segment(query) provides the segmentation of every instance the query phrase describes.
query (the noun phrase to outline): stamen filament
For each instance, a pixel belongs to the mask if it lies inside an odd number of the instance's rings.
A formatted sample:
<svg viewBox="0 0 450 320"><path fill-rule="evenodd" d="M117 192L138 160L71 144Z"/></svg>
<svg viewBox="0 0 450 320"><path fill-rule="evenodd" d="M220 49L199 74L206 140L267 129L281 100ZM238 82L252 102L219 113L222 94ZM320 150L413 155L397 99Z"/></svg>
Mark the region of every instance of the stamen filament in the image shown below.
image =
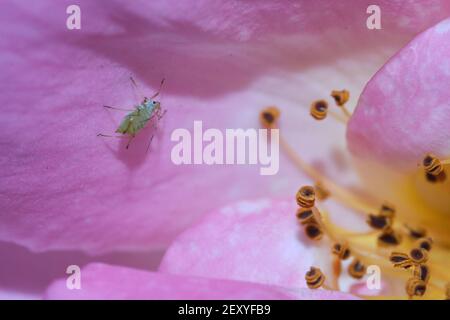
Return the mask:
<svg viewBox="0 0 450 320"><path fill-rule="evenodd" d="M351 116L351 112L345 107L345 105L349 100L350 96L350 92L348 90L342 89L344 90L334 90L331 92L331 96L333 97L337 106L341 109L345 116L347 121Z"/></svg>
<svg viewBox="0 0 450 320"><path fill-rule="evenodd" d="M336 120L339 122L343 123L343 124L347 125L348 121L348 119L351 117L344 113L345 116L342 116L342 115L335 112L333 110L329 110L328 113L329 114ZM348 110L347 111L348 113Z"/></svg>
<svg viewBox="0 0 450 320"><path fill-rule="evenodd" d="M335 290L340 291L339 280L339 278L341 274L341 262L339 258L335 256L333 259L333 263L332 267L333 271L333 288L335 288Z"/></svg>
<svg viewBox="0 0 450 320"><path fill-rule="evenodd" d="M343 237L341 236L343 235L338 236L334 233L331 231L329 227L330 223L326 223L326 220L327 214L320 210L321 214L320 216L316 215L316 220L319 224L325 234L329 237L331 241L335 243L339 243L345 241L347 241L347 238ZM359 255L355 255L353 249L352 251L352 256L355 258L362 260L360 256Z"/></svg>
<svg viewBox="0 0 450 320"><path fill-rule="evenodd" d="M352 114L351 113L345 106L346 105L342 105L341 107L340 105L340 108L343 112L347 119L347 120L351 118Z"/></svg>
<svg viewBox="0 0 450 320"><path fill-rule="evenodd" d="M315 181L320 181L327 189L330 193L330 196L334 197L340 202L348 207L353 209L358 212L370 212L375 211L375 207L367 203L358 197L353 193L336 184L322 174L306 162L300 157L297 154L287 142L284 138L281 132L279 137L280 141L280 146L286 153L291 160L300 170L306 174Z"/></svg>

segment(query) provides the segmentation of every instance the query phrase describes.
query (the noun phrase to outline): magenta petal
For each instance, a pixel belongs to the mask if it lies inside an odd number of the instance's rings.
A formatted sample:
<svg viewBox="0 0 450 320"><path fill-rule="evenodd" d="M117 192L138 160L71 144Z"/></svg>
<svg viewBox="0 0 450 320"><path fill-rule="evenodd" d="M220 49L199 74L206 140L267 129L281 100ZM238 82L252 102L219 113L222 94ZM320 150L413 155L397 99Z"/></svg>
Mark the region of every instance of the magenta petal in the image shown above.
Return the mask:
<svg viewBox="0 0 450 320"><path fill-rule="evenodd" d="M329 271L327 267L330 263L329 249L319 250L321 244L307 240L295 217L296 206L295 201L280 201L263 199L255 201L243 201L208 214L203 221L180 235L169 248L160 266L160 271L180 274L251 281L288 287L306 287L304 276L311 265L318 265L325 273Z"/></svg>
<svg viewBox="0 0 450 320"><path fill-rule="evenodd" d="M66 286L66 280L59 280L53 283L48 289L45 296L48 299L214 299L259 299L263 300L272 299L354 299L354 296L322 290L312 291L307 289L294 291L279 287L258 284L247 282L224 280L216 280L204 278L180 276L145 271L102 264L90 264L81 270L81 289L68 290Z"/></svg>
<svg viewBox="0 0 450 320"><path fill-rule="evenodd" d="M359 100L357 108L349 124L347 136L350 149L356 156L365 159L373 159L381 163L404 169L415 168L425 154L429 152L444 156L450 154L450 93L449 87L450 79L450 63L448 58L450 54L450 19L447 19L419 35L391 59L370 81L365 88Z"/></svg>

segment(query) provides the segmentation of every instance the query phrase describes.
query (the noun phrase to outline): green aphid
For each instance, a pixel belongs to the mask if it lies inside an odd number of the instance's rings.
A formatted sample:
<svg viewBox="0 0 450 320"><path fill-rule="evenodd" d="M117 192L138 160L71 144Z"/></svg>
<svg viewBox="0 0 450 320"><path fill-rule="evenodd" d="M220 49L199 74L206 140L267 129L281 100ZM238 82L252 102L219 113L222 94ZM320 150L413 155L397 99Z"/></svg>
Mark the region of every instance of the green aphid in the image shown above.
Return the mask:
<svg viewBox="0 0 450 320"><path fill-rule="evenodd" d="M154 119L153 124L154 129L156 130L158 121L164 116L167 110L162 110L161 105L159 101L154 100L160 93L163 84L165 79L162 79L159 90L151 97L145 97L140 104L136 105L134 109L125 109L108 106L103 107L116 110L127 111L129 112L123 119L115 132L123 135L119 136L99 134L97 136L108 137L122 138L126 135L130 138L126 146L127 150L134 136L145 127L148 123ZM133 78L130 78L133 84L137 89L137 86ZM150 139L149 146L154 136L153 134Z"/></svg>

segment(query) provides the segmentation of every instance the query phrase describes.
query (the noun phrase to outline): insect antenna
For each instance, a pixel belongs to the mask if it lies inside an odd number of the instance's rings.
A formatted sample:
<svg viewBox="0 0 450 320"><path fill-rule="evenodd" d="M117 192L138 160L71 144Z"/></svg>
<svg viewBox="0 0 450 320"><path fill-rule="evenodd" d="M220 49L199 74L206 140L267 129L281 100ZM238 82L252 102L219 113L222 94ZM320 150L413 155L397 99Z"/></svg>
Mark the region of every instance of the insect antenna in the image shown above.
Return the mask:
<svg viewBox="0 0 450 320"><path fill-rule="evenodd" d="M129 109L120 108L109 106L104 105L103 107L106 108L115 110L126 111L133 111L135 110Z"/></svg>
<svg viewBox="0 0 450 320"><path fill-rule="evenodd" d="M157 97L160 93L163 85L165 81L165 79L164 77L161 81L158 91L152 96L150 98L151 100Z"/></svg>
<svg viewBox="0 0 450 320"><path fill-rule="evenodd" d="M100 137L115 138L125 138L125 136L124 136L108 135L100 133L96 135Z"/></svg>
<svg viewBox="0 0 450 320"><path fill-rule="evenodd" d="M134 76L130 76L130 80L133 88L136 90L135 95L137 91L138 97L139 95L138 99L139 101L142 97L146 97L145 96L138 85L137 84L137 83L133 77ZM135 97L137 98L136 95Z"/></svg>

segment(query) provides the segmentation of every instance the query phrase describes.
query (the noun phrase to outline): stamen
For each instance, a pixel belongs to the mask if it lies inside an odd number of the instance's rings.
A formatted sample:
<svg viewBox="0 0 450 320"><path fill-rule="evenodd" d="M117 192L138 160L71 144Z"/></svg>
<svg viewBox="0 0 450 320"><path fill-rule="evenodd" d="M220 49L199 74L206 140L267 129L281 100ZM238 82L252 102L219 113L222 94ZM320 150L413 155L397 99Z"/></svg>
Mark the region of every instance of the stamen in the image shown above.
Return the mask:
<svg viewBox="0 0 450 320"><path fill-rule="evenodd" d="M426 235L426 229L419 227L413 228L406 224L405 223L405 227L408 231L410 236L415 239L419 239L425 237Z"/></svg>
<svg viewBox="0 0 450 320"><path fill-rule="evenodd" d="M314 221L314 216L313 209L311 208L299 208L296 215L299 221L302 225L304 225L310 222Z"/></svg>
<svg viewBox="0 0 450 320"><path fill-rule="evenodd" d="M330 195L330 193L321 182L316 182L315 186L314 187L316 194L317 198L322 201L326 200Z"/></svg>
<svg viewBox="0 0 450 320"><path fill-rule="evenodd" d="M428 266L424 265L419 265L414 267L414 271L413 273L414 277L418 278L425 282L427 284L430 277L430 272Z"/></svg>
<svg viewBox="0 0 450 320"><path fill-rule="evenodd" d="M323 235L327 234L331 240L335 242L334 246L332 248L332 252L339 258L333 262L333 270L335 270L335 277L339 276L340 272L340 260L345 260L351 256L351 251L346 242L341 242L328 231L317 208L313 207L315 198L315 193L314 188L307 186L302 186L296 196L297 204L302 207L299 208L296 215L300 222L305 225L305 232L308 237L313 240L318 240L322 239ZM353 277L359 279L363 277L366 269L360 258L353 254L354 258L348 269L348 273ZM337 277L335 280L335 287L338 287Z"/></svg>
<svg viewBox="0 0 450 320"><path fill-rule="evenodd" d="M325 276L319 268L314 267L310 267L310 270L305 274L305 278L307 285L310 289L317 289L321 287L324 284L325 280Z"/></svg>
<svg viewBox="0 0 450 320"><path fill-rule="evenodd" d="M335 277L335 282L334 286L338 289L338 283L337 278L340 274L341 267L340 260L347 260L351 255L351 250L346 242L340 242L327 230L326 226L322 220L320 213L316 207L308 208L301 207L297 212L297 216L302 224L306 224L305 228L305 232L308 237L313 240L318 240L322 239L323 235L327 234L331 240L335 242L332 248L332 253L336 255L337 259L333 261L333 268ZM360 280L365 274L366 268L357 255L354 255L353 261L348 268L348 273L353 277ZM303 195L302 190L308 190L309 195L311 192L308 186L300 188L300 189L297 193L297 203L302 206L303 204L299 199L299 194Z"/></svg>
<svg viewBox="0 0 450 320"><path fill-rule="evenodd" d="M393 264L394 267L408 269L414 265L414 264L408 255L404 253L398 252L392 252L389 259Z"/></svg>
<svg viewBox="0 0 450 320"><path fill-rule="evenodd" d="M414 263L419 264L425 263L428 259L428 255L427 251L421 248L415 248L410 251L410 255L411 259Z"/></svg>
<svg viewBox="0 0 450 320"><path fill-rule="evenodd" d="M355 258L348 267L348 271L349 275L353 277L353 278L360 279L364 276L366 272L366 268L365 266L359 259Z"/></svg>
<svg viewBox="0 0 450 320"><path fill-rule="evenodd" d="M401 252L392 252L390 256L390 261L393 263L394 267L398 267L406 269L413 267L413 278L409 279L406 285L406 291L410 299L414 296L421 296L425 293L426 287L430 277L430 272L429 267L424 264L428 259L428 251L424 249L419 247L420 248L415 248L410 251L409 255Z"/></svg>
<svg viewBox="0 0 450 320"><path fill-rule="evenodd" d="M273 106L271 106L266 108L260 112L260 121L265 128L273 128L275 127L280 116L280 111L277 107Z"/></svg>
<svg viewBox="0 0 450 320"><path fill-rule="evenodd" d="M379 215L369 214L366 222L374 229L383 231L378 235L377 242L378 246L384 247L391 246L396 246L400 244L402 238L399 232L398 232L393 229L393 225L395 213L395 208L391 205L385 202L381 207L378 214Z"/></svg>
<svg viewBox="0 0 450 320"><path fill-rule="evenodd" d="M351 116L351 112L345 107L345 103L349 100L350 94L348 90L332 90L331 95L334 99L336 104L342 111L348 120Z"/></svg>
<svg viewBox="0 0 450 320"><path fill-rule="evenodd" d="M378 245L383 247L400 245L401 240L401 235L397 232L395 231L391 228L386 228L378 237Z"/></svg>
<svg viewBox="0 0 450 320"><path fill-rule="evenodd" d="M377 215L369 214L367 221L367 222L372 228L382 230L391 227L391 223L389 221L385 216L381 216Z"/></svg>
<svg viewBox="0 0 450 320"><path fill-rule="evenodd" d="M381 207L379 213L380 216L383 216L389 219L393 219L395 215L396 210L394 206L391 204L387 202L384 202Z"/></svg>
<svg viewBox="0 0 450 320"><path fill-rule="evenodd" d="M395 246L401 243L401 235L393 229L393 219L395 215L395 209L391 204L384 203L381 207L378 214L379 215L369 214L366 222L374 229L383 231L379 235L377 239L378 245L383 247L390 246Z"/></svg>
<svg viewBox="0 0 450 320"><path fill-rule="evenodd" d="M432 183L437 182L441 182L446 180L446 174L443 167L450 164L450 159L446 160L441 160L436 156L430 153L424 157L424 158L422 162L426 175L427 180Z"/></svg>
<svg viewBox="0 0 450 320"><path fill-rule="evenodd" d="M338 106L342 106L345 105L346 102L348 102L350 95L349 91L344 89L345 90L334 90L331 92L331 96L333 97L335 101Z"/></svg>
<svg viewBox="0 0 450 320"><path fill-rule="evenodd" d="M296 200L298 205L303 208L311 208L314 206L315 202L315 192L313 187L309 186L304 186L299 189L299 190L296 195Z"/></svg>
<svg viewBox="0 0 450 320"><path fill-rule="evenodd" d="M432 247L433 242L431 238L424 238L416 241L416 244L415 244L417 248L421 248L427 251L430 251Z"/></svg>
<svg viewBox="0 0 450 320"><path fill-rule="evenodd" d="M323 231L320 224L320 214L314 206L315 200L315 192L313 187L309 186L304 186L299 189L296 195L296 199L297 203L300 207L297 211L296 215L301 224L305 226L305 235L312 240L319 241L323 236Z"/></svg>
<svg viewBox="0 0 450 320"><path fill-rule="evenodd" d="M348 119L343 117L339 114L334 112L333 110L329 110L328 107L328 103L324 100L317 100L312 103L310 107L310 113L313 118L320 121L320 120L324 120L327 116L327 115L331 115L334 119L344 124L347 124Z"/></svg>
<svg viewBox="0 0 450 320"><path fill-rule="evenodd" d="M410 299L414 296L422 296L425 294L426 290L426 283L422 280L418 278L414 277L408 280L406 286L406 291Z"/></svg>
<svg viewBox="0 0 450 320"><path fill-rule="evenodd" d="M336 255L340 260L345 260L349 258L351 253L347 243L336 243L333 247L332 249L332 253Z"/></svg>
<svg viewBox="0 0 450 320"><path fill-rule="evenodd" d="M407 236L405 241L401 244L402 236L394 227L403 226L400 222L393 223L396 212L395 207L388 203L383 203L382 207L376 208L368 197L362 198L356 194L334 183L300 158L280 134L281 147L296 165L315 181L315 189L311 186L303 186L296 194L296 202L300 207L296 213L297 219L304 228L306 236L313 240L319 240L326 236L333 244L331 250L334 255L333 262L333 288L339 288L338 281L341 271L341 261L352 257L352 261L348 267L348 274L357 279L364 277L366 270L366 265L375 264L383 267L383 272L398 277L398 273L390 267L392 263L396 267L409 270L413 277L407 281L406 290L410 298L424 295L428 289L427 297L433 297L442 294L443 282L449 280L445 267L439 263L447 261L442 248L438 246L433 254L433 276L430 281L430 267L425 264L432 246L431 238L425 238L426 230L422 228L405 225L406 231L402 230ZM376 230L368 233L353 233L328 221L326 211L318 210L322 202L316 203L316 198L321 202L329 196L333 197L340 202L358 212L379 212L367 215L367 222ZM312 267L305 277L308 287L315 289L321 287L325 288L325 277L319 268ZM276 107L269 107L261 112L260 117L263 126L267 128L275 127L280 114ZM321 100L314 103L311 107L311 113L316 119L323 120L329 112L327 101ZM415 238L414 247L408 254L401 252L392 252L391 256L383 249L378 250L377 246L398 246L397 250L406 250ZM344 104L348 99L342 92L340 97L335 91L334 96L337 105ZM405 274L399 276L406 281L409 275ZM450 288L445 293L449 296Z"/></svg>
<svg viewBox="0 0 450 320"><path fill-rule="evenodd" d="M388 257L384 257L379 251L368 253L372 247L367 241L372 238L367 234L364 238L351 240L353 247L350 254L353 258L354 266L348 268L348 273L353 277L363 277L365 273L365 267L366 263L361 262L366 259L368 264L376 264L382 266L385 268L383 272L392 274L398 278L399 274L389 270ZM332 225L328 227L325 212L320 212L315 206L313 211L319 216L316 220L320 226L323 234L328 236L332 242L342 244L347 242L345 241L339 241L334 232L334 231L342 229ZM430 291L430 298L436 297L441 291L440 278L445 276L435 274L433 281L433 282L426 286L428 291ZM416 273L419 277L419 269L421 273L420 275L423 279L428 281L428 277L424 273L430 273L427 266L420 269L416 268ZM415 264L406 254L402 254L406 259L410 259L410 267L422 266L425 264ZM340 266L339 260L336 258L333 262L333 271L336 266ZM348 233L346 232L338 231L339 237ZM335 283L337 283L337 278L339 275L334 272L335 279L333 279ZM387 298L399 299L401 297L384 297ZM438 266L435 265L433 270L436 271ZM333 288L334 289L339 287L336 284ZM373 297L362 297L363 298L375 298ZM405 281L407 280L406 276L400 276L405 277ZM423 240L429 240L426 238L422 239Z"/></svg>
<svg viewBox="0 0 450 320"><path fill-rule="evenodd" d="M322 229L321 228L319 224L315 222L310 222L305 225L305 232L308 237L312 240L313 240L317 241L322 239L323 235Z"/></svg>
<svg viewBox="0 0 450 320"><path fill-rule="evenodd" d="M367 253L367 252L371 247L367 241L371 238L369 233L359 239L350 240L355 247L351 250L350 256L353 256L354 264L348 268L348 272L351 276L356 278L365 276L365 263L361 262L364 260L368 260L367 264L376 264L386 268L383 272L398 276L398 274L389 270L387 265L389 258L378 252ZM313 212L314 222L319 226L321 231L324 236L326 235L336 244L346 244L346 240L339 240L333 232L340 229L333 225L330 225L331 229L327 226L326 214L322 213L315 207L310 210ZM406 254L400 253L404 258L404 260L408 262L409 268L413 267L417 275L421 277L420 279L426 282L428 281L429 268L427 266L419 268L419 266L423 266L424 259L415 254L416 260L414 261ZM441 289L439 289L439 278L442 276L435 274L433 282L429 284L430 297L436 296ZM337 280L340 275L340 261L336 254L336 259L333 260L333 273L336 278L333 279L334 283L333 289L338 288L338 282ZM344 236L349 232L344 232L338 231L339 236ZM429 243L430 240L427 238L419 239L425 243ZM339 251L339 246L331 249L334 251ZM434 266L434 271L437 271L437 266ZM307 216L311 217L311 212ZM337 274L335 269L339 271ZM397 299L400 297L394 297ZM394 262L395 260L390 261Z"/></svg>
<svg viewBox="0 0 450 320"><path fill-rule="evenodd" d="M319 101L315 101L311 104L310 111L311 116L317 120L322 120L326 118L328 109L328 103L324 100L317 100Z"/></svg>
<svg viewBox="0 0 450 320"><path fill-rule="evenodd" d="M426 178L430 183L434 183L443 182L446 180L447 176L445 172L446 171L442 171L438 176L435 176L431 174L427 173L426 174Z"/></svg>

